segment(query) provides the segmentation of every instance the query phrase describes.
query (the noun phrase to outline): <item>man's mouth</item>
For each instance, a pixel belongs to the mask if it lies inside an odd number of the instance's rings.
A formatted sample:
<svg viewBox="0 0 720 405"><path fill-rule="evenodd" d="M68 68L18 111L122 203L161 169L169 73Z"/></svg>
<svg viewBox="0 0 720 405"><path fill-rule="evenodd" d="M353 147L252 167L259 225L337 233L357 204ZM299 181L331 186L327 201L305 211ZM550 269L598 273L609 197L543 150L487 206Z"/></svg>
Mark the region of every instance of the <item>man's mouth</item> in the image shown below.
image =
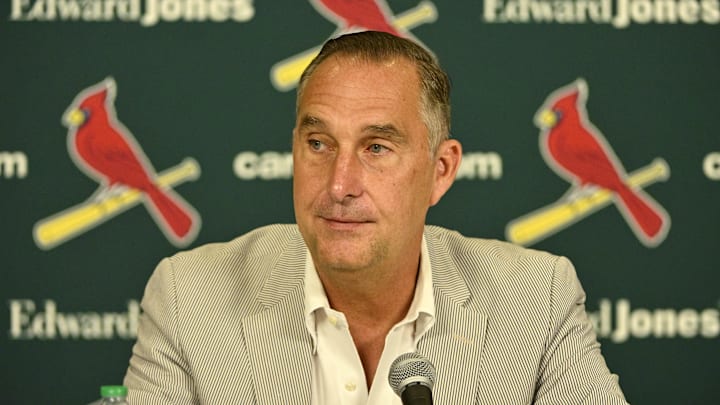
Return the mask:
<svg viewBox="0 0 720 405"><path fill-rule="evenodd" d="M372 222L367 220L359 218L336 217L332 217L320 216L324 223L328 225L330 228L338 230L353 230Z"/></svg>

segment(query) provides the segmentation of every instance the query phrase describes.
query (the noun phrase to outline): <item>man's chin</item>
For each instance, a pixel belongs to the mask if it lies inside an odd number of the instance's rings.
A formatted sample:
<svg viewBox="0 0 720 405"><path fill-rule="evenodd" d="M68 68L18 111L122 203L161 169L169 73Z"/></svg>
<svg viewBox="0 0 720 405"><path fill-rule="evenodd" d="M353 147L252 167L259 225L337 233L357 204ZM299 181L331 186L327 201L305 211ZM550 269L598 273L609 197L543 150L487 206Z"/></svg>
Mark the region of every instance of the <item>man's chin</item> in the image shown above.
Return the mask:
<svg viewBox="0 0 720 405"><path fill-rule="evenodd" d="M318 264L324 268L330 270L350 272L360 270L369 267L373 261L369 254L362 254L358 251L350 252L347 254L340 254L337 252L320 252L318 256Z"/></svg>
<svg viewBox="0 0 720 405"><path fill-rule="evenodd" d="M316 265L324 269L349 272L361 270L373 266L380 259L380 255L374 251L372 242L367 241L334 240L321 243L317 246Z"/></svg>
<svg viewBox="0 0 720 405"><path fill-rule="evenodd" d="M346 231L337 231L326 228L316 228L316 232L310 232L306 240L316 265L320 269L335 269L345 271L360 270L374 265L383 260L385 244L379 243L371 228L366 225L358 229Z"/></svg>

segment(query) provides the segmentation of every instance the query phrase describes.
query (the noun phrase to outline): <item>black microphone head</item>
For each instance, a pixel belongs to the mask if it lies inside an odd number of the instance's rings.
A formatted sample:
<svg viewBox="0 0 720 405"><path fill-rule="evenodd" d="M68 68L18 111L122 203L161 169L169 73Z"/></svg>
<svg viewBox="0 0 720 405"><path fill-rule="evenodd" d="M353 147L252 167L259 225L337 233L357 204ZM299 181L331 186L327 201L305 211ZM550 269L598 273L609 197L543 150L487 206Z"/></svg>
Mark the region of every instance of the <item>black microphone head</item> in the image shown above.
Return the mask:
<svg viewBox="0 0 720 405"><path fill-rule="evenodd" d="M415 352L409 352L401 355L394 360L390 367L388 379L391 387L396 394L401 396L406 387L415 384L421 384L432 390L436 378L434 365L425 357Z"/></svg>

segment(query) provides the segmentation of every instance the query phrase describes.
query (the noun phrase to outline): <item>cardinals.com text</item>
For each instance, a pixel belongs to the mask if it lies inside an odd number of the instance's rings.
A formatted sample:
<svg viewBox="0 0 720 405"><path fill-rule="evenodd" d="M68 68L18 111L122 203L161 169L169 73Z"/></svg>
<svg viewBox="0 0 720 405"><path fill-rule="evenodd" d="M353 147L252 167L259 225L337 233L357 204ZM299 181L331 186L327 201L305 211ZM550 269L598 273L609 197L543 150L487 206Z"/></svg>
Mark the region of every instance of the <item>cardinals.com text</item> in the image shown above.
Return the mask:
<svg viewBox="0 0 720 405"><path fill-rule="evenodd" d="M720 180L720 152L710 152L705 158L703 162L703 171L707 178L711 180Z"/></svg>
<svg viewBox="0 0 720 405"><path fill-rule="evenodd" d="M0 151L0 176L5 179L14 178L26 178L28 171L28 159L25 153L17 151L12 152Z"/></svg>
<svg viewBox="0 0 720 405"><path fill-rule="evenodd" d="M483 20L489 23L563 23L580 24L585 23L610 24L619 30L635 23L642 24L654 23L659 24L720 24L720 0L484 0Z"/></svg>

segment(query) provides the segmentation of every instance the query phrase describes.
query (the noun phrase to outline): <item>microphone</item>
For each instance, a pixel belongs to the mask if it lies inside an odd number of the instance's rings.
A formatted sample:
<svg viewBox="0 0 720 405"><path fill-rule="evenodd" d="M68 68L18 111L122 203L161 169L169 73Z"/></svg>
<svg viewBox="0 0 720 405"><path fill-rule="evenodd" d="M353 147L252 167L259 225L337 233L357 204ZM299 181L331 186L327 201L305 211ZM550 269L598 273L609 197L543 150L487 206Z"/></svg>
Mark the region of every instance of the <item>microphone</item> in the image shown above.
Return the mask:
<svg viewBox="0 0 720 405"><path fill-rule="evenodd" d="M425 357L417 353L412 352L405 353L396 358L391 365L388 378L390 386L397 395L401 397L403 405L433 405L432 390L435 380L435 369L432 363Z"/></svg>

